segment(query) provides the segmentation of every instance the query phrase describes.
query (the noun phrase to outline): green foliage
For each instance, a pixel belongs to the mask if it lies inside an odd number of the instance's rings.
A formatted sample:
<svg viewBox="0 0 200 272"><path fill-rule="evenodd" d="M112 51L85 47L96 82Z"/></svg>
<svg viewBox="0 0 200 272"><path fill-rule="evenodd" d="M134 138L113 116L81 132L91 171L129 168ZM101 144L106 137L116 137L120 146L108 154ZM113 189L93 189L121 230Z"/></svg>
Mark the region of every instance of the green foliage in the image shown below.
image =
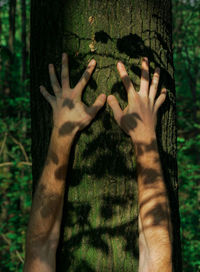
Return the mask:
<svg viewBox="0 0 200 272"><path fill-rule="evenodd" d="M0 198L0 218L1 222L0 227L0 234L3 241L0 246L1 255L0 266L3 270L1 271L22 271L22 267L24 256L25 233L29 216L31 201L31 171L30 146L31 142L30 138L30 134L29 101L29 97L20 97L11 99L9 101L4 107L8 113L10 109L12 116L1 116L0 127ZM28 105L26 110L24 105Z"/></svg>
<svg viewBox="0 0 200 272"><path fill-rule="evenodd" d="M22 271L25 249L25 234L27 226L31 203L31 163L30 148L31 144L30 125L29 77L23 83L21 79L22 69L22 55L21 51L22 47L21 36L21 10L20 1L17 2L16 17L16 30L14 46L14 53L10 52L8 44L9 32L9 20L8 16L9 6L9 1L4 0L1 5L1 19L2 23L0 69L0 189L0 240L1 238L0 249L1 254L0 263L0 271ZM181 223L182 250L183 256L183 272L195 272L200 271L200 262L198 256L200 245L199 217L198 208L200 169L199 171L200 159L199 153L200 147L200 119L200 102L199 98L200 92L199 83L200 53L199 48L200 40L199 15L200 5L199 1L181 0L173 0L173 17L174 25L173 29L174 41L174 57L175 73L177 96L178 154L179 180L179 192ZM27 16L29 19L30 7L30 0L26 1ZM27 34L29 34L29 24L27 24ZM27 60L27 68L29 64L29 60Z"/></svg>
<svg viewBox="0 0 200 272"><path fill-rule="evenodd" d="M197 135L187 140L182 137L178 138L178 149L179 177L179 184L180 182L179 194L180 207L181 221L182 250L184 266L184 271L198 271L200 268L200 261L198 257L199 253L200 244L199 223L198 201L199 187L198 182L200 179L200 175L199 164L195 163L200 159L196 157L197 153L195 149L200 150L200 135Z"/></svg>
<svg viewBox="0 0 200 272"><path fill-rule="evenodd" d="M200 148L200 121L200 102L199 98L200 92L199 72L200 66L200 51L199 47L200 39L200 19L199 15L200 5L200 1L178 0L173 0L173 15L174 25L173 29L174 41L174 57L175 73L177 97L177 105L178 145L178 158L179 180L179 196L181 223L182 252L183 258L183 272L196 272L200 270L200 262L198 256L200 246L199 223L200 218L198 208L200 169L199 170L200 160L199 152Z"/></svg>
<svg viewBox="0 0 200 272"><path fill-rule="evenodd" d="M27 225L31 202L31 174L30 151L30 136L28 132L30 129L30 120L26 118L26 119L16 117L14 118L4 118L4 121L1 121L1 128L0 132L1 138L1 142L0 175L0 212L1 216L0 233L2 242L0 246L1 255L0 266L3 270L1 271L22 271L22 264L24 256L25 233Z"/></svg>
<svg viewBox="0 0 200 272"><path fill-rule="evenodd" d="M24 247L25 243L25 236L31 204L31 165L30 148L31 144L30 125L30 118L29 83L29 79L22 83L21 78L22 57L21 52L22 45L21 40L21 8L18 2L16 13L16 30L14 48L14 53L11 52L7 43L8 39L8 29L9 25L8 20L8 1L3 1L4 5L1 8L2 31L1 36L0 77L0 167L0 241L1 239L0 248L1 255L0 262L0 271L22 271L25 251ZM27 3L27 10L29 14L29 0Z"/></svg>

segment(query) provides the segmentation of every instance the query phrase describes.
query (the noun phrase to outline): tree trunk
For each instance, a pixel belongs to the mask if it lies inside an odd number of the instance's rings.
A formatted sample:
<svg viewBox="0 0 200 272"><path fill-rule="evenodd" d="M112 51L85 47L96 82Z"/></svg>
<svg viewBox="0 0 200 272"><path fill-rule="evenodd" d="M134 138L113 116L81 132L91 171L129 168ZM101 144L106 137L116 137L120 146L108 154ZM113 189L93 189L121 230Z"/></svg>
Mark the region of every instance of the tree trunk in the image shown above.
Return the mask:
<svg viewBox="0 0 200 272"><path fill-rule="evenodd" d="M14 53L14 49L15 33L15 22L16 6L16 0L9 0L9 36L8 45L10 50L12 54Z"/></svg>
<svg viewBox="0 0 200 272"><path fill-rule="evenodd" d="M87 1L83 0L75 1L47 1L33 0L32 4L31 27L31 87L32 133L33 179L34 190L42 169L47 151L51 127L51 109L39 93L39 85L43 84L51 91L48 75L48 63L55 63L59 74L60 68L61 53L65 51L69 54L71 87L75 86L90 59L94 57L97 62L97 67L83 95L83 101L87 104L93 103L98 94L102 92L116 95L122 107L127 104L126 92L122 84L116 69L117 60L122 60L126 67L138 91L139 88L141 56L148 56L151 63L151 75L156 66L161 67L161 82L168 90L167 100L159 112L158 125L157 131L159 148L171 204L174 233L173 254L174 271L181 271L181 266L177 188L176 141L175 106L175 94L171 42L171 1L143 1L139 0ZM130 140L120 129L115 122L110 110L107 105L89 128L85 129L76 140L76 143L71 155L71 164L68 171L66 197L64 208L60 245L58 251L57 271L137 271L138 259L137 241L138 237L137 226L137 189L134 152Z"/></svg>
<svg viewBox="0 0 200 272"><path fill-rule="evenodd" d="M2 33L2 17L1 19L2 15L1 13L2 13L1 9L3 8L1 6L0 8L0 33ZM0 36L0 43L2 43L2 38Z"/></svg>
<svg viewBox="0 0 200 272"><path fill-rule="evenodd" d="M8 60L4 63L5 69L4 92L5 95L9 95L12 89L12 78L11 67L14 62L14 52L15 34L15 24L16 6L16 0L9 0L9 27L8 46L8 56L9 56Z"/></svg>
<svg viewBox="0 0 200 272"><path fill-rule="evenodd" d="M0 7L0 33L2 33L2 10L1 11L2 7ZM2 67L3 69L2 64L2 54L0 54L0 75L1 75ZM3 89L3 84L0 84L0 93L2 93ZM0 44L2 44L2 34L0 36ZM0 76L0 80L2 83L2 80ZM2 52L2 49L1 50Z"/></svg>
<svg viewBox="0 0 200 272"><path fill-rule="evenodd" d="M27 59L26 38L26 2L25 0L21 0L21 9L22 25L22 32L21 36L22 46L22 81L24 82L26 79L26 65Z"/></svg>

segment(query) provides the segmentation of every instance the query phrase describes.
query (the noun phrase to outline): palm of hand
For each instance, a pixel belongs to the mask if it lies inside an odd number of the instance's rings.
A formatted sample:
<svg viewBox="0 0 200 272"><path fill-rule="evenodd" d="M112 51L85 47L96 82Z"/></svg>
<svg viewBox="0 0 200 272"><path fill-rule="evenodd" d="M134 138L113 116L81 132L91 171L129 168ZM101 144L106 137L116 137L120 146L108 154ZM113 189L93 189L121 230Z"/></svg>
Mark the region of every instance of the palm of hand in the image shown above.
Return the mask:
<svg viewBox="0 0 200 272"><path fill-rule="evenodd" d="M122 111L116 98L112 95L108 96L108 103L112 109L114 114L115 119L121 128L129 135L133 138L134 142L140 141L148 136L152 136L155 134L155 130L157 118L157 112L159 108L165 100L166 96L166 89L162 89L160 96L155 100L156 95L158 86L159 78L159 69L157 68L154 74L150 88L149 87L149 71L148 62L146 58L142 61L142 75L141 80L140 91L136 92L123 64L119 62L117 67L121 78L126 89L128 98L128 106Z"/></svg>
<svg viewBox="0 0 200 272"><path fill-rule="evenodd" d="M66 54L63 54L62 63L62 72L61 76L62 82L62 89L56 77L54 67L51 63L49 66L49 72L51 83L55 96L50 95L42 85L40 88L42 93L46 99L51 105L53 110L53 117L54 127L58 128L60 135L72 134L76 132L85 128L92 120L95 116L99 110L104 104L106 100L105 94L99 95L93 105L88 108L81 100L82 93L95 67L96 63L93 59L88 66L83 75L75 87L71 90L69 83L68 58Z"/></svg>

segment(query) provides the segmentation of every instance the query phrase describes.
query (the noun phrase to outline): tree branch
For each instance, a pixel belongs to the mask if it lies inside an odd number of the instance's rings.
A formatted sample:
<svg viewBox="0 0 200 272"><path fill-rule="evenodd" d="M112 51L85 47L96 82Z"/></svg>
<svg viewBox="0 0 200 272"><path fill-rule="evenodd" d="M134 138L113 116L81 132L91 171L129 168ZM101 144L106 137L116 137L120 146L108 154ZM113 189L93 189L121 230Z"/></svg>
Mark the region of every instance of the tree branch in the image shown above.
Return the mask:
<svg viewBox="0 0 200 272"><path fill-rule="evenodd" d="M3 239L8 245L9 247L11 245L11 241L7 239L7 237L3 234L1 234L1 235ZM18 258L23 264L24 262L24 260L20 254L18 250L15 251Z"/></svg>
<svg viewBox="0 0 200 272"><path fill-rule="evenodd" d="M6 132L5 132L3 141L1 146L0 153L1 156L1 152L2 153L5 146L5 145L7 138L8 133Z"/></svg>
<svg viewBox="0 0 200 272"><path fill-rule="evenodd" d="M14 162L3 162L5 163L0 163L0 167L5 167L14 165ZM32 166L32 163L30 162L22 162L24 161L17 163L17 166L19 166L23 165Z"/></svg>
<svg viewBox="0 0 200 272"><path fill-rule="evenodd" d="M21 143L22 142L20 142L16 139L10 134L10 136L14 143L17 143L15 144L19 145L20 148L25 158L26 162L29 162L29 159L24 147L23 146Z"/></svg>

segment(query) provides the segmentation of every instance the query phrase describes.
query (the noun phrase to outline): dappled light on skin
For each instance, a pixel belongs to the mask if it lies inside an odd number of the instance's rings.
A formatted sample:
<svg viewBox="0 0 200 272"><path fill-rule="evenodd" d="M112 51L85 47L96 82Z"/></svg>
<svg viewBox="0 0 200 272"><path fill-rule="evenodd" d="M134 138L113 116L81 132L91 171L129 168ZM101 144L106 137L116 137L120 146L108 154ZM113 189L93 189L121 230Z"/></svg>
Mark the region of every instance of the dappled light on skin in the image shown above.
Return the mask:
<svg viewBox="0 0 200 272"><path fill-rule="evenodd" d="M129 222L111 227L93 227L90 221L90 214L92 210L91 204L86 202L68 202L68 213L67 217L64 211L63 219L66 225L72 227L79 226L79 232L66 241L64 243L70 254L70 249L78 249L83 242L87 239L89 246L95 249L101 250L103 254L107 255L110 254L110 248L108 243L103 238L105 234L109 235L111 237L121 238L125 240L126 244L124 250L129 252L136 257L138 257L136 241L137 237L134 231L131 231L134 224L137 224L137 219ZM111 220L116 216L118 216L118 206L124 210L133 197L131 193L129 198L121 196L105 195L102 199L101 212L101 217L107 220ZM150 230L153 228L166 227L164 222L166 217L166 209L164 204L160 203L154 206L145 213L145 217L150 221L146 226L143 226L143 230ZM56 195L45 195L43 191L44 199L43 200L41 210L42 217L48 218L53 213L53 205L55 209ZM150 202L155 202L156 204L158 198L162 198L165 194L159 193L152 196L141 204L141 208ZM152 152L153 148L152 147L153 143L148 146L141 142L142 149ZM147 171L143 173L142 172L143 178L151 178L151 172ZM50 239L49 242L50 247L54 248L56 244L56 240ZM42 240L42 234L35 238L37 244L37 239ZM73 217L75 221L70 221ZM40 188L44 191L46 188ZM52 207L49 210L49 205Z"/></svg>
<svg viewBox="0 0 200 272"><path fill-rule="evenodd" d="M131 114L127 114L121 118L120 123L121 126L123 126L126 133L129 134L129 131L134 131L134 130L137 126L138 121L142 121L140 117L137 113L129 113ZM125 127L124 125L125 123Z"/></svg>
<svg viewBox="0 0 200 272"><path fill-rule="evenodd" d="M122 62L118 62L117 67L124 86L127 92L128 104L126 108L122 110L116 98L112 95L108 96L108 105L112 108L116 122L132 139L135 149L137 165L137 171L139 210L139 249L140 253L139 266L139 271L143 271L144 266L149 267L152 259L153 271L172 271L172 250L171 239L172 231L168 196L160 162L156 138L157 111L164 102L167 94L166 89L162 89L159 96L156 98L160 74L160 68L155 70L150 86L148 58L143 58L142 64L140 89L137 93ZM159 265L156 269L156 264L155 259L160 259ZM164 257L159 253L158 248L164 251ZM159 197L155 197L155 193L159 194ZM157 243L153 243L157 238ZM146 258L147 254L150 257Z"/></svg>
<svg viewBox="0 0 200 272"><path fill-rule="evenodd" d="M54 91L55 96L50 95L43 86L41 92L52 107L54 125L52 135L51 142L57 153L55 153L50 147L46 167L51 167L51 173L47 173L54 183L47 186L43 192L43 199L37 202L37 208L40 215L49 226L45 225L42 227L48 229L47 233L51 233L43 239L50 238L50 241L56 237L59 238L59 228L61 221L62 207L67 169L70 149L77 132L82 130L89 125L97 113L104 105L106 98L104 94L99 95L92 106L87 106L81 101L82 93L96 65L95 60L91 61L81 78L73 89L70 88L67 55L63 53L62 66L62 89L58 82L53 64L49 66L49 71L51 83ZM78 232L70 233L63 243L63 246L69 251L68 258L65 262L72 263L74 258L74 253L70 252L73 248L73 252L87 245L91 247L92 251L99 250L106 256L113 254L111 250L122 250L122 254L128 251L131 256L138 257L137 242L136 244L137 236L134 231L137 223L137 218L131 216L118 224L115 219L131 208L131 202L133 198L133 193L129 195L127 191L124 195L121 192L115 193L112 181L103 181L106 187L110 182L110 193L101 193L100 198L100 206L95 213L99 213L104 222L116 222L111 226L95 224L91 219L94 215L94 210L92 204L88 201L76 201L72 202L68 201L67 215L63 217L63 226L78 228ZM166 92L162 92L159 97L155 100L159 79L159 70L155 71L149 90L149 72L148 61L145 57L142 62L141 82L140 91L136 92L123 64L119 62L117 68L123 83L127 92L128 104L126 108L122 110L116 98L112 94L108 98L108 104L112 108L116 122L133 141L137 156L138 169L140 169L138 177L139 193L139 201L141 196L141 190L146 186L145 191L149 192L154 187L154 183L158 183L162 177L159 167L155 167L152 163L148 169L139 158L149 154L152 156L153 152L157 153L157 147L155 137L156 118L158 109L164 101L166 96ZM158 202L149 209L149 205L153 200L153 194L151 198L139 211L143 224L143 232L148 234L145 228L157 227L165 223L168 214L164 203ZM84 169L84 173L91 170L91 175L102 175L101 171L96 168L92 170L92 166L98 166L98 160L108 160L109 156L104 151L100 154L93 165ZM105 237L115 239L122 242L117 244L117 248L111 246ZM125 154L123 159L121 150L115 157L119 156L118 163L126 164ZM64 148L67 148L67 159L58 153ZM113 177L119 183L118 172L115 170ZM81 176L78 172L78 180L74 186L79 185ZM127 177L133 175L133 171L127 170ZM51 185L55 192L48 191ZM73 186L73 184L67 183L67 193L69 186ZM42 175L41 183L45 177ZM106 135L99 135L100 138ZM59 140L62 144L60 148ZM132 186L127 183L126 186Z"/></svg>
<svg viewBox="0 0 200 272"><path fill-rule="evenodd" d="M133 84L129 77L124 65L122 62L118 62L117 67L119 73L123 83L127 92L128 102L128 106L123 110L121 109L117 100L113 95L109 95L107 100L114 113L115 120L124 131L133 138L134 144L143 138L145 143L145 137L144 132L149 131L155 138L155 131L157 120L157 112L160 106L165 101L166 95L166 89L164 88L161 92L157 100L155 100L159 82L160 70L156 69L152 79L152 83L149 89L149 66L147 58L143 58L142 64L141 83L139 92L135 91ZM141 124L137 125L138 121Z"/></svg>
<svg viewBox="0 0 200 272"><path fill-rule="evenodd" d="M136 133L141 136L139 141L139 137L136 138L138 142L132 141L138 145L135 148L138 161L138 169L140 169L140 157L144 154L150 153L155 163L158 163L159 157L157 151L157 145L155 137L156 118L157 110L164 101L166 96L166 92L162 91L163 99L158 99L159 103L150 103L147 99L149 94L151 101L154 101L156 93L153 87L157 89L159 78L159 70L156 71L152 80L152 86L149 92L143 90L149 88L148 60L144 59L143 64L141 90L142 90L139 94L135 93L133 85L126 73L121 73L121 78L127 91L128 101L128 107L122 112L116 99L112 96L108 97L108 102L113 110L116 121L128 135L132 136ZM143 230L144 232L155 227L160 228L163 223L166 227L166 218L168 215L168 207L165 203L157 202L158 198L152 196L145 205L143 201L143 207L148 203L148 209L142 217L150 223L143 225ZM106 220L112 220L118 213L112 207L116 205L125 208L128 202L125 199L111 196L110 200L110 204L103 204L101 208L101 216ZM156 189L153 184L163 179L161 172L153 168L149 168L141 169L140 173L140 177L143 181L144 187L146 183L146 188ZM95 241L95 237L89 239L91 247L100 248L107 255L109 251L109 248L105 241L97 243ZM89 224L89 232L85 228L80 237L80 231L77 235L79 243L83 242L88 235L92 236L93 230L92 226ZM152 126L148 129L152 138L145 134L141 135L141 131L137 132L138 127L141 127L142 122L144 127L148 127L148 123L152 123ZM145 118L142 107L145 101L145 108L149 113L150 117ZM98 232L100 241L101 229L100 227L94 229ZM131 246L124 247L132 252L133 248L132 240ZM149 205L152 201L156 203L154 206L149 209ZM111 228L110 231L105 228L108 232L108 234L112 236L112 232ZM136 100L132 105L130 104L131 99ZM165 201L166 193L161 193ZM69 247L68 240L66 245L67 249ZM75 240L72 237L73 241L72 244L74 245ZM144 129L144 132L146 133L148 130ZM98 174L96 170L94 170L96 175ZM122 231L126 233L126 228ZM122 223L120 229L122 228L123 224ZM121 235L118 232L118 237ZM89 219L89 214L87 214L87 215ZM155 113L154 110L154 105L155 107ZM86 151L86 156L88 155ZM84 172L88 170L85 169ZM105 200L109 198L105 198Z"/></svg>
<svg viewBox="0 0 200 272"><path fill-rule="evenodd" d="M88 107L81 101L82 92L86 85L95 67L96 63L94 60L90 61L89 65L81 78L73 89L70 88L69 79L68 58L65 52L62 56L61 87L56 76L54 66L50 63L49 70L50 80L55 96L50 95L42 85L40 88L41 92L45 98L50 104L53 110L53 119L54 125L48 153L45 165L37 186L33 202L27 235L27 252L24 272L29 270L29 261L32 266L40 267L42 270L43 264L55 270L55 257L60 234L60 226L61 222L65 188L65 182L69 157L70 150L75 136L78 131L83 129L90 123L97 113L103 106L106 100L105 94L99 95L92 106ZM40 252L37 250L41 247ZM33 251L35 255L32 256Z"/></svg>
<svg viewBox="0 0 200 272"><path fill-rule="evenodd" d="M80 125L80 123L75 124L74 122L67 122L62 125L61 126L59 129L59 136L66 136L67 134L71 134L76 127Z"/></svg>
<svg viewBox="0 0 200 272"><path fill-rule="evenodd" d="M50 95L47 91L42 85L40 88L41 92L52 107L53 111L53 115L54 125L59 131L59 135L63 136L67 134L75 134L78 130L82 130L90 123L97 113L102 107L106 100L105 94L99 95L92 106L88 107L81 101L82 94L83 90L88 82L94 69L96 64L96 60L91 60L88 66L84 72L82 76L76 85L72 90L70 87L69 78L68 59L67 55L63 53L62 66L62 88L60 85L56 76L54 66L49 64L49 73L52 86L55 96Z"/></svg>
<svg viewBox="0 0 200 272"><path fill-rule="evenodd" d="M53 150L49 150L48 153L48 157L45 163L46 165L50 163L51 161L55 164L58 164L59 162L58 156L57 155Z"/></svg>
<svg viewBox="0 0 200 272"><path fill-rule="evenodd" d="M65 240L63 245L68 250L69 260L68 266L74 262L74 256L70 248L75 248L73 251L74 253L87 241L89 247L93 248L94 251L100 249L104 255L111 254L111 249L108 242L101 238L106 234L111 237L123 238L126 242L126 246L122 249L129 252L135 256L137 256L136 236L134 236L134 231L130 231L137 220L124 223L122 223L111 228L98 226L94 228L90 219L93 211L90 202L72 202L68 207L66 217L64 217L63 225L75 228L82 229L73 235L69 235L68 239ZM151 229L163 227L167 230L166 223L166 217L168 217L168 206L160 201L158 202L161 198L166 199L166 192L161 192L151 196L141 203L144 209L148 204L148 208L143 216L149 223L143 225L143 232ZM107 222L112 221L115 217L119 216L119 209L125 209L133 197L131 193L129 198L127 194L123 196L117 195L102 195L100 213L101 217ZM114 111L114 115L117 122L124 130L129 135L135 132L138 126L145 121L138 112L127 113L124 110L124 116L120 115L122 112L115 99L113 105L111 101L107 101ZM159 163L159 158L157 148L157 140L153 137L149 139L147 134L141 136L141 141L137 141L137 146L135 150L138 160L144 155L149 153L152 157L152 161L157 164ZM156 183L163 178L161 172L153 167L150 168L141 169L140 176L143 180L144 185L147 189L150 188L156 191ZM97 177L103 175L101 171L98 171L98 158L101 162L104 158L100 153L98 157L89 167L85 167L83 173L88 173ZM98 148L98 144L102 136L106 142L106 138L113 135L106 133L99 136L92 142L88 144L84 153L86 157L92 155L93 146ZM69 184L69 186L77 186L82 179L81 171L72 179L77 180L75 184ZM123 77L123 82L127 88L130 88L130 81L128 76ZM149 77L147 76L148 70L142 73L143 80L149 81ZM111 172L112 176L116 176L116 182L119 174L115 168L115 172ZM152 118L154 124L151 128L155 131L156 122L156 118ZM112 137L112 143L116 146L116 139ZM72 217L77 219L73 223L69 221ZM133 174L127 168L127 176ZM119 153L121 159L122 154L116 149L115 154ZM150 208L149 207L149 203L157 203ZM132 95L129 90L129 99L131 99ZM109 158L109 154L105 154L105 158ZM138 161L138 170L141 167ZM84 206L88 207L87 208L84 213ZM158 80L153 84L158 85ZM121 164L127 160L121 160ZM104 165L104 171L106 171L106 165ZM77 205L81 207L76 210ZM153 108L154 104L150 106ZM146 85L148 88L148 84L143 84ZM76 172L76 169L72 170ZM73 211L73 214L69 211Z"/></svg>
<svg viewBox="0 0 200 272"><path fill-rule="evenodd" d="M55 172L54 176L55 174L55 179L58 180L59 180L63 182L64 179L65 181L67 169L67 165L65 164L63 165L62 165L57 168L56 168Z"/></svg>
<svg viewBox="0 0 200 272"><path fill-rule="evenodd" d="M41 216L48 219L48 217L50 217L57 208L56 202L57 203L60 197L60 194L53 193L49 193L48 191L48 187L42 184L39 184L38 186L38 190L39 194L37 198L39 198L36 200L40 201L41 200L40 206L37 207L37 209L39 209Z"/></svg>
<svg viewBox="0 0 200 272"><path fill-rule="evenodd" d="M70 109L74 108L74 104L72 100L68 98L66 98L63 103L62 106L65 107L65 106L69 108Z"/></svg>
<svg viewBox="0 0 200 272"><path fill-rule="evenodd" d="M85 126L89 125L89 124L95 116L97 111L99 111L99 106L94 106L90 109L85 109L85 113L86 113L84 122L74 122L68 121L62 124L59 129L59 136L63 136L70 135L74 132L73 131L78 127L80 131L81 130L85 128Z"/></svg>
<svg viewBox="0 0 200 272"><path fill-rule="evenodd" d="M143 227L144 231L146 227L147 228L156 227L159 229L159 227L163 228L164 227L166 231L166 235L167 237L168 227L168 222L166 222L166 217L167 217L169 212L165 202L164 200L163 203L161 202L155 205L155 206L145 213L145 216L149 222L145 225ZM154 199L152 198L152 200L156 200Z"/></svg>

